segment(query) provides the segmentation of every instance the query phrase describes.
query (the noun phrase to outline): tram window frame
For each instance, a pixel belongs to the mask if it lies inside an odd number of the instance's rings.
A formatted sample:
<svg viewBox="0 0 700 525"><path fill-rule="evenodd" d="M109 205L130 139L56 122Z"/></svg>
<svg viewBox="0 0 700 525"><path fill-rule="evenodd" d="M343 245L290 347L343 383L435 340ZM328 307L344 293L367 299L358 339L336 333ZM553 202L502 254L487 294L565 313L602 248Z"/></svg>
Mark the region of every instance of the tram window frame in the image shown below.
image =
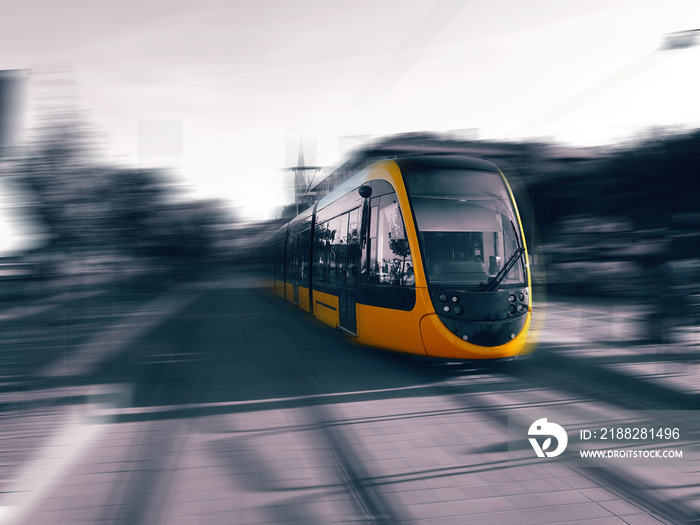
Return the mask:
<svg viewBox="0 0 700 525"><path fill-rule="evenodd" d="M323 263L325 255L325 236L324 232L326 228L326 222L316 222L314 230L313 241L314 245L312 253L312 282L315 284L324 284L324 265Z"/></svg>
<svg viewBox="0 0 700 525"><path fill-rule="evenodd" d="M315 289L319 286L335 289L349 287L354 287L358 284L357 272L360 265L360 255L361 251L359 246L360 232L361 206L355 207L326 220L322 221L317 217L313 240L314 244L312 268L312 285Z"/></svg>
<svg viewBox="0 0 700 525"><path fill-rule="evenodd" d="M312 229L308 228L299 234L299 251L299 260L300 264L299 269L299 280L308 284L310 273L310 252L311 230Z"/></svg>
<svg viewBox="0 0 700 525"><path fill-rule="evenodd" d="M347 240L349 217L349 211L339 216L340 223L339 228L339 234L336 238L335 248L336 258L336 273L339 286L346 286L347 284L346 268L347 264Z"/></svg>
<svg viewBox="0 0 700 525"><path fill-rule="evenodd" d="M331 276L332 271L331 264L331 257L333 253L332 242L336 233L332 230L332 219L321 223L317 223L314 238L315 247L313 255L314 259L312 269L313 274L312 279L313 286L319 285L326 286L330 286L333 280Z"/></svg>
<svg viewBox="0 0 700 525"><path fill-rule="evenodd" d="M360 207L348 211L348 231L346 253L346 282L349 287L355 287L357 284L357 273L360 262L359 234L360 224Z"/></svg>
<svg viewBox="0 0 700 525"><path fill-rule="evenodd" d="M338 251L335 247L340 231L340 216L336 216L328 221L328 228L331 233L327 247L328 251L328 255L327 259L328 269L327 275L329 276L328 284L333 287L337 287L339 284Z"/></svg>
<svg viewBox="0 0 700 525"><path fill-rule="evenodd" d="M367 243L367 267L363 273L362 283L376 285L406 287L415 287L414 265L406 228L406 224L397 194L393 191L384 195L370 199L370 208L369 229ZM391 241L396 239L404 241L407 252L405 257L398 253L391 246ZM387 210L395 206L395 216L390 218ZM383 256L390 251L397 255L392 259ZM391 238L392 233L401 235L399 237ZM390 223L399 220L394 223L393 232Z"/></svg>
<svg viewBox="0 0 700 525"><path fill-rule="evenodd" d="M379 206L379 199L371 199L374 201L376 200L376 205L370 204L370 211L367 244L367 267L365 272L366 282L373 282L378 270L374 270L377 265L377 234Z"/></svg>

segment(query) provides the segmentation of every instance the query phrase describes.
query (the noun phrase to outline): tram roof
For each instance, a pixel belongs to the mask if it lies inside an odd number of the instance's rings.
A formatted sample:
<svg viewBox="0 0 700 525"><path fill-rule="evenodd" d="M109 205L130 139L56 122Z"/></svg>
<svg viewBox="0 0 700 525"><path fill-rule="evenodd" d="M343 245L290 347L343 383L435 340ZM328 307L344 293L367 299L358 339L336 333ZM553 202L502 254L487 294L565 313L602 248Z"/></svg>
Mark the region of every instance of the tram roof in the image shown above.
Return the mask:
<svg viewBox="0 0 700 525"><path fill-rule="evenodd" d="M428 168L449 169L465 169L483 171L499 172L498 167L493 163L483 159L459 155L415 155L417 156L398 157L394 160L402 171L414 171L423 170Z"/></svg>
<svg viewBox="0 0 700 525"><path fill-rule="evenodd" d="M391 161L396 162L401 171L416 171L429 168L448 169L466 169L495 172L499 172L498 167L490 161L462 155L449 154L417 155L398 156L391 158L379 159L345 181L333 191L321 199L318 203L317 209L320 210L361 185L366 179L367 171L376 163Z"/></svg>
<svg viewBox="0 0 700 525"><path fill-rule="evenodd" d="M495 172L499 172L498 166L491 162L483 159L451 153L446 154L433 154L427 155L417 154L402 156L395 156L391 158L378 159L342 183L337 188L313 205L302 212L280 228L280 232L291 226L295 225L312 215L315 210L321 210L358 187L366 180L368 170L374 165L381 162L396 162L401 171L417 171L430 168L447 169L465 169Z"/></svg>

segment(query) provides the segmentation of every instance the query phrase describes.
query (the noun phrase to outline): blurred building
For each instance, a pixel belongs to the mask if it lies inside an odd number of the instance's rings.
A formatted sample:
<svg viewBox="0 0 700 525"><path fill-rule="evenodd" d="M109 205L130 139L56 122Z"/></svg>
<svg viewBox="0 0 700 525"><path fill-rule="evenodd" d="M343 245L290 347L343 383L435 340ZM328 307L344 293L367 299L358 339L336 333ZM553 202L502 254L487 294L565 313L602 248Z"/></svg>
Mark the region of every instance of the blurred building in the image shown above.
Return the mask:
<svg viewBox="0 0 700 525"><path fill-rule="evenodd" d="M23 70L0 70L0 157L4 154L8 148L16 144L22 127L24 108L24 93L26 89L27 79L27 71Z"/></svg>

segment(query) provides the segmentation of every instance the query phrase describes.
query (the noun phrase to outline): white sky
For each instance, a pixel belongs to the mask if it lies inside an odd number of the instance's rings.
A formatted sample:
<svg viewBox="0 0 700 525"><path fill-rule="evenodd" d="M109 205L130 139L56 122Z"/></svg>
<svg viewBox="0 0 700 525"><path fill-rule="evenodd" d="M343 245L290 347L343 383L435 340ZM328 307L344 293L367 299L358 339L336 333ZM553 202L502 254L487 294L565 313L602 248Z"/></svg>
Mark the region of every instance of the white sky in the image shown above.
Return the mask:
<svg viewBox="0 0 700 525"><path fill-rule="evenodd" d="M297 151L284 151L302 135L316 151L306 151L306 161L329 166L339 161L345 136L375 136L397 132L478 129L480 138L552 137L577 144L599 144L619 140L648 125L700 124L700 47L648 57L640 72L626 68L658 48L664 33L700 27L700 3L696 0L531 0L424 0L309 0L303 1L179 0L4 0L0 5L0 69L37 67L48 64L68 64L72 68L80 103L105 132L111 149L118 158L137 162L139 122L170 121L182 128L182 170L200 195L227 197L242 207L249 217L261 217L290 199L291 181L282 168L296 162ZM547 111L612 74L599 96L574 98L563 115L548 116Z"/></svg>

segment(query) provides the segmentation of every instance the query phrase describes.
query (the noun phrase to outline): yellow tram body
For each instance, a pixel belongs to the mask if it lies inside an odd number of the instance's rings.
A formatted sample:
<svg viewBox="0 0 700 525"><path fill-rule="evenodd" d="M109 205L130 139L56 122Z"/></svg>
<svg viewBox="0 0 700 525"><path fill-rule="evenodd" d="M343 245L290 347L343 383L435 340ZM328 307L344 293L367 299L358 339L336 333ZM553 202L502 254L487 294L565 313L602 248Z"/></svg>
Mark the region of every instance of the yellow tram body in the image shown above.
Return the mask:
<svg viewBox="0 0 700 525"><path fill-rule="evenodd" d="M340 329L359 343L390 350L439 358L460 359L491 359L518 356L527 352L526 341L532 314L531 280L522 224L511 189L502 173L493 164L477 159L425 156L410 161L388 160L376 162L345 182L333 192L279 230L273 240L274 264L272 288L277 295L295 304L332 328ZM474 181L480 176L494 184L496 172L502 181L501 203L482 205L490 193L482 191L481 201L469 201L469 195L420 195L407 189L407 179L416 188L431 191L432 180L424 173L433 173L438 183L443 172L456 178L462 171ZM484 223L501 224L501 231L476 234L466 231L432 232L418 227L446 221L440 207L447 207L466 217L472 216ZM486 268L486 249L492 250L490 276L484 281L467 287L455 279L438 284L439 268L478 267ZM464 248L458 260L454 248L441 265L431 263L429 242L445 244L445 239L460 239L463 232L473 239L473 258L468 262L464 253L472 248ZM371 255L382 248L383 241L396 256L384 259ZM506 264L500 264L506 255L507 236L514 250ZM388 237L377 238L383 219L389 229ZM516 273L512 286L502 284ZM510 222L515 233L511 235L506 219ZM480 311L479 302L484 302L484 316ZM417 219L414 215L416 208L422 216ZM486 237L494 239L490 246ZM399 223L403 218L403 232Z"/></svg>

